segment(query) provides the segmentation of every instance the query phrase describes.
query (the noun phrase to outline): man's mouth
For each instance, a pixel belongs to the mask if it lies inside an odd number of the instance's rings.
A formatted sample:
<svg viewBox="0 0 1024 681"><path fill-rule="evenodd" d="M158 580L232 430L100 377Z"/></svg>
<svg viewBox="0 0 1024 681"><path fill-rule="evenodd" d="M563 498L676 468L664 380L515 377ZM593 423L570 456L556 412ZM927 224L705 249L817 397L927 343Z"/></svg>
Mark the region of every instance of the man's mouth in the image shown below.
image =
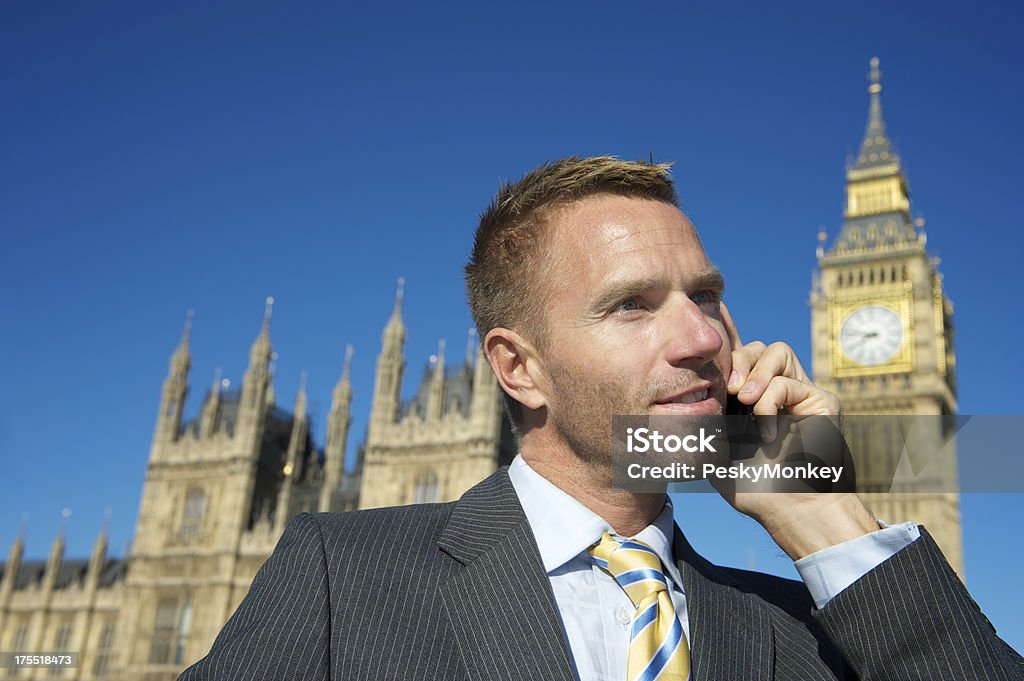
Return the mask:
<svg viewBox="0 0 1024 681"><path fill-rule="evenodd" d="M681 404L690 404L706 400L709 394L709 390L705 389L688 393L663 401L658 402L658 404L672 404L676 403Z"/></svg>
<svg viewBox="0 0 1024 681"><path fill-rule="evenodd" d="M705 383L704 387L697 389L690 389L685 392L665 397L655 402L653 406L653 413L689 415L721 413L721 406L716 398L711 394L711 383Z"/></svg>

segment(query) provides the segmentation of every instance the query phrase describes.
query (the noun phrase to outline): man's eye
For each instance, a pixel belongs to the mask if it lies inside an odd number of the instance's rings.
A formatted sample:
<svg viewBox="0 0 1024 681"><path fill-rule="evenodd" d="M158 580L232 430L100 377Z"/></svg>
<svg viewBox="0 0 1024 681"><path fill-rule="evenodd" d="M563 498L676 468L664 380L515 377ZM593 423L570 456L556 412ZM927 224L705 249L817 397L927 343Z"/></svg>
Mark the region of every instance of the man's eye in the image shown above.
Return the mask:
<svg viewBox="0 0 1024 681"><path fill-rule="evenodd" d="M712 291L701 291L692 296L692 300L698 304L718 304L718 294Z"/></svg>
<svg viewBox="0 0 1024 681"><path fill-rule="evenodd" d="M622 311L626 311L626 312L639 310L640 308L639 302L635 299L628 299L619 303L616 309Z"/></svg>

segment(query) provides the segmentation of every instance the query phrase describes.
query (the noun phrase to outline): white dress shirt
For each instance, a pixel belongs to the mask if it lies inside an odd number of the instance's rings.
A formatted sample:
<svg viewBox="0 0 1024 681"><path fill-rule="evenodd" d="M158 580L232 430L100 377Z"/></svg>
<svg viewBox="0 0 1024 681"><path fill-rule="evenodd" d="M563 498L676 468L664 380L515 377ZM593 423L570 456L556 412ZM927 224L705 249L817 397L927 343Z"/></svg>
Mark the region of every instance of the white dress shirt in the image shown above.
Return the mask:
<svg viewBox="0 0 1024 681"><path fill-rule="evenodd" d="M583 681L622 681L626 678L629 626L636 607L608 573L596 566L587 551L606 531L621 540L606 521L533 470L520 455L510 465L509 475L538 545L540 555L549 578L579 677ZM796 562L796 566L819 608L852 583L919 536L916 525L905 522L815 553ZM672 549L674 530L673 506L666 495L666 504L653 523L633 537L651 546L662 561L671 599L689 642L690 636L686 599Z"/></svg>

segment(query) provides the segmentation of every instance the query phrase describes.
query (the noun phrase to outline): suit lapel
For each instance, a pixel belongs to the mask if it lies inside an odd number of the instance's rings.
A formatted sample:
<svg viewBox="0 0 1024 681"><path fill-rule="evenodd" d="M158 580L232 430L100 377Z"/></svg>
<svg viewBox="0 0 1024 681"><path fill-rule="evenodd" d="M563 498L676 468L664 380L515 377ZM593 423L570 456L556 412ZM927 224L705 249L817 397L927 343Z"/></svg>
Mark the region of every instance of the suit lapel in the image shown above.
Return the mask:
<svg viewBox="0 0 1024 681"><path fill-rule="evenodd" d="M440 547L463 566L453 577L438 587L470 678L505 679L537 679L569 681L576 678L560 616L531 530L505 469L500 470L465 494L455 506L450 519L439 540Z"/></svg>
<svg viewBox="0 0 1024 681"><path fill-rule="evenodd" d="M534 537L504 467L465 494L456 504L439 541L439 547L463 566L438 588L470 678L511 680L530 679L573 681L576 675L565 633ZM767 611L739 588L735 579L696 554L677 527L673 548L687 600L693 681L773 681L774 629Z"/></svg>
<svg viewBox="0 0 1024 681"><path fill-rule="evenodd" d="M693 681L727 680L732 681L768 681L773 678L774 646L773 627L769 615L756 601L737 588L735 580L695 553L677 526L674 544L674 555L682 578L687 604L691 641L691 672Z"/></svg>

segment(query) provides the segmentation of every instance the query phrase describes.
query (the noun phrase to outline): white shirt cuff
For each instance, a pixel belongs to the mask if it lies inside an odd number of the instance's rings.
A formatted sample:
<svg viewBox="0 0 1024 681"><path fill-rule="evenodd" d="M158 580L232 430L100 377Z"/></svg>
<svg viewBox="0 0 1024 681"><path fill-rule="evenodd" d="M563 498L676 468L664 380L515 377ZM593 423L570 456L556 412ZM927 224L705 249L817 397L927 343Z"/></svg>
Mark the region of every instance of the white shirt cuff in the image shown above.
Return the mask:
<svg viewBox="0 0 1024 681"><path fill-rule="evenodd" d="M879 521L883 528L879 530L813 553L796 561L795 566L811 595L818 609L822 608L833 598L873 569L919 538L921 533L915 523L909 522L892 525Z"/></svg>

